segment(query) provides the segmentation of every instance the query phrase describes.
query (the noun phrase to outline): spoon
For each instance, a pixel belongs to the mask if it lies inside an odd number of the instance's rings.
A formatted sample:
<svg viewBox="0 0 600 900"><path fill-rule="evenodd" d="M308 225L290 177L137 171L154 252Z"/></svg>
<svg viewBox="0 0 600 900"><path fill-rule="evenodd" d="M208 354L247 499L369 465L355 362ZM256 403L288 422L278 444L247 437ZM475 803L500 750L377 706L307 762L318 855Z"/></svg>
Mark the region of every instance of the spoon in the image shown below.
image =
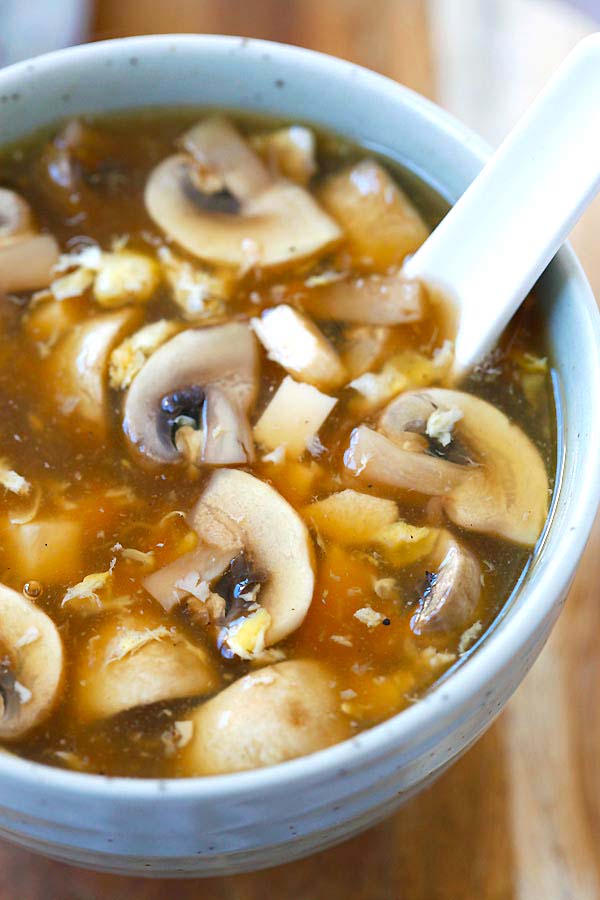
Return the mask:
<svg viewBox="0 0 600 900"><path fill-rule="evenodd" d="M583 39L569 55L484 168L417 252L404 265L405 276L423 281L456 303L458 318L453 375L458 378L483 359L497 341L509 321L600 187L600 32Z"/></svg>

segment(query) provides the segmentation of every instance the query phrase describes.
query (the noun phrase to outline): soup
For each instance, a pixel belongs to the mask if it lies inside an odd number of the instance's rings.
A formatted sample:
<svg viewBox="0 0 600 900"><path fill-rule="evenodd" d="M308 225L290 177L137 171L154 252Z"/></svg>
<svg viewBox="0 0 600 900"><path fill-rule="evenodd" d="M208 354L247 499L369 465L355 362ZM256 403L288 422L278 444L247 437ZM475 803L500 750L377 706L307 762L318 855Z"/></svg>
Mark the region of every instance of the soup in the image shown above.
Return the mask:
<svg viewBox="0 0 600 900"><path fill-rule="evenodd" d="M497 350L458 387L452 385L452 317L443 301L401 275L402 260L418 248L444 211L443 202L392 161L304 125L185 111L73 120L4 153L0 160L0 389L4 401L0 442L0 742L12 752L52 765L111 775L174 777L224 773L268 765L321 749L383 721L417 700L465 656L495 620L530 559L547 514L555 455L555 428L549 368L531 298L512 322Z"/></svg>

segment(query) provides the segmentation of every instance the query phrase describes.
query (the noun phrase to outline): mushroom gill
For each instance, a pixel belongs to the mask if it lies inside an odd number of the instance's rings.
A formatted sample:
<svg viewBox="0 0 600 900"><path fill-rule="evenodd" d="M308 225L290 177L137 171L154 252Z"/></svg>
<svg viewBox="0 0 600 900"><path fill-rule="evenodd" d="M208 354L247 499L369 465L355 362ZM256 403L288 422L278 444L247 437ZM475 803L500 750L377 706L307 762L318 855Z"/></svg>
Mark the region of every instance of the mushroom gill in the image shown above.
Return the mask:
<svg viewBox="0 0 600 900"><path fill-rule="evenodd" d="M212 264L245 268L254 265L264 268L284 265L322 252L341 238L340 229L303 187L271 173L247 142L226 119L215 116L203 120L183 135L181 142L186 152L173 155L162 161L152 172L146 187L145 200L149 215L168 236L196 257Z"/></svg>
<svg viewBox="0 0 600 900"><path fill-rule="evenodd" d="M52 269L58 259L59 249L56 240L49 234L36 233L29 205L20 195L11 190L0 187L0 292L25 291L48 287L52 276Z"/></svg>
<svg viewBox="0 0 600 900"><path fill-rule="evenodd" d="M101 438L106 434L108 428L109 410L107 387L109 358L113 349L138 323L141 315L140 309L128 307L117 311L92 317L81 322L66 332L56 344L47 360L48 372L53 390L62 414L80 420L81 430Z"/></svg>
<svg viewBox="0 0 600 900"><path fill-rule="evenodd" d="M437 388L408 392L399 396L381 413L377 431L363 425L354 430L345 458L346 468L357 477L394 488L440 497L443 508L452 521L466 529L495 535L531 547L539 537L547 515L549 495L548 477L540 453L524 432L503 413L485 401L467 393Z"/></svg>
<svg viewBox="0 0 600 900"><path fill-rule="evenodd" d="M233 322L226 325L186 330L159 347L147 361L132 382L125 399L123 427L131 443L138 452L153 462L174 463L183 458L195 464L234 465L251 462L254 457L254 445L248 417L258 392L258 356L254 336L246 324Z"/></svg>

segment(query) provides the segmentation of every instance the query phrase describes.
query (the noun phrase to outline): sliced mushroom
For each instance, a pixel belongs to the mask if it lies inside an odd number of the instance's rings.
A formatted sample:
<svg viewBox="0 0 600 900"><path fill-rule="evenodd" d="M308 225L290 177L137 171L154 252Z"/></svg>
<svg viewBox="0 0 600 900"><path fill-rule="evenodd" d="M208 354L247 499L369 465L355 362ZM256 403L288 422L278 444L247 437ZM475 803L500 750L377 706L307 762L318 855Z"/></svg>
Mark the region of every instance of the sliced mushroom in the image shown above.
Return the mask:
<svg viewBox="0 0 600 900"><path fill-rule="evenodd" d="M357 475L389 486L441 497L444 510L455 523L467 529L496 535L519 544L532 546L539 536L547 514L549 494L548 478L542 458L530 439L499 410L480 398L462 392L432 388L428 390L402 394L385 409L379 420L379 434L363 425L354 431L345 459L347 467ZM453 413L453 433L459 438L445 450L439 441L430 449L421 442L414 444L414 435L426 435L431 415L441 410ZM440 458L440 452L446 452L449 458Z"/></svg>
<svg viewBox="0 0 600 900"><path fill-rule="evenodd" d="M346 378L345 370L335 349L313 322L290 306L282 304L274 308L265 310L260 317L252 319L251 324L257 336L267 351L269 357L298 379L323 389L331 389L339 386Z"/></svg>
<svg viewBox="0 0 600 900"><path fill-rule="evenodd" d="M207 650L197 644L193 644L174 626L167 627L159 617L146 610L142 612L114 615L104 620L92 637L82 647L73 682L73 700L78 716L89 720L109 717L133 708L185 697L201 697L219 688L219 676Z"/></svg>
<svg viewBox="0 0 600 900"><path fill-rule="evenodd" d="M362 481L371 482L404 491L412 491L430 495L447 495L467 478L468 474L463 468L438 457L430 456L423 452L427 445L419 440L416 444L413 436L407 436L404 442L400 441L396 442L365 425L361 425L352 432L349 447L344 456L345 467Z"/></svg>
<svg viewBox="0 0 600 900"><path fill-rule="evenodd" d="M0 291L6 292L32 290L47 287L51 279L52 268L58 260L59 250L57 242L51 235L34 233L30 207L22 197L16 192L0 187Z"/></svg>
<svg viewBox="0 0 600 900"><path fill-rule="evenodd" d="M348 240L352 252L361 264L384 268L400 263L407 254L414 252L427 236L428 230L420 215L402 190L386 170L373 159L366 159L329 177L323 184L319 197L325 208L341 225Z"/></svg>
<svg viewBox="0 0 600 900"><path fill-rule="evenodd" d="M447 530L441 530L432 553L428 559L428 571L419 609L412 619L411 628L417 635L439 631L451 631L468 626L471 622L481 595L481 569L477 558Z"/></svg>
<svg viewBox="0 0 600 900"><path fill-rule="evenodd" d="M350 732L348 724L340 710L339 696L334 687L334 679L324 665L316 661L298 660L265 667L242 678L200 707L193 717L194 737L182 755L182 763L189 775L222 774L272 765L322 749L347 738Z"/></svg>
<svg viewBox="0 0 600 900"><path fill-rule="evenodd" d="M99 437L105 436L108 424L107 371L112 349L139 323L141 313L137 308L129 307L110 314L100 315L84 321L69 330L55 346L48 360L49 372L60 410L64 415L73 416L81 421L82 429Z"/></svg>
<svg viewBox="0 0 600 900"><path fill-rule="evenodd" d="M58 700L63 680L64 663L62 642L57 629L53 622L45 613L22 595L4 585L0 585L0 740L15 740L21 738L45 720Z"/></svg>
<svg viewBox="0 0 600 900"><path fill-rule="evenodd" d="M314 588L313 551L310 535L299 515L271 486L246 472L223 468L212 475L202 495L188 516L189 525L199 534L199 549L147 578L143 584L161 603L165 597L176 601L187 593L208 599L208 590L216 592L224 586L215 584L214 579L223 573L229 562L243 554L255 573L261 577L251 579L260 586L258 593L249 598L248 610L241 603L241 618L258 606L269 614L264 636L264 646L269 646L281 640L300 626L309 609ZM205 587L202 593L197 589L203 582ZM230 616L227 622L217 624L231 625Z"/></svg>
<svg viewBox="0 0 600 900"><path fill-rule="evenodd" d="M189 329L179 334L156 350L135 378L127 394L124 409L124 429L131 442L140 453L155 462L174 463L184 457L196 464L227 465L244 464L254 460L254 447L248 417L258 391L258 357L255 339L247 325L235 322L226 325L200 329Z"/></svg>
<svg viewBox="0 0 600 900"><path fill-rule="evenodd" d="M374 325L399 325L418 321L423 317L424 307L424 296L422 287L418 282L406 280L400 272L390 274L376 274L335 281L312 288L302 299L302 304L315 318L323 320L333 320Z"/></svg>
<svg viewBox="0 0 600 900"><path fill-rule="evenodd" d="M151 217L166 234L195 256L214 264L245 268L256 264L264 268L283 265L322 252L342 237L338 226L316 203L305 189L283 178L272 176L261 160L229 122L218 116L201 121L183 136L182 142L187 153L174 155L161 162L150 175L145 194L146 207Z"/></svg>

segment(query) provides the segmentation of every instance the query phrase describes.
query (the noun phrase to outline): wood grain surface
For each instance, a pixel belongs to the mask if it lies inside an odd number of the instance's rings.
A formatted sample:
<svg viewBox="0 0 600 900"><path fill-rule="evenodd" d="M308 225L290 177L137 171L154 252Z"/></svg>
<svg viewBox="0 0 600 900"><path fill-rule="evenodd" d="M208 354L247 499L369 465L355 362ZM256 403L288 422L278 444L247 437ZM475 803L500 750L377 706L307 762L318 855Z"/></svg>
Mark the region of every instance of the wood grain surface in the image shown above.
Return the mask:
<svg viewBox="0 0 600 900"><path fill-rule="evenodd" d="M594 900L600 897L600 582L600 525L598 521L565 611L540 659L499 720L478 743L428 791L412 800L392 818L355 839L322 854L265 873L176 883L101 875L67 867L0 843L0 900L88 900L136 898L156 900L174 895L180 900L338 900ZM571 6L556 0L163 0L97 0L95 37L174 31L217 32L267 38L303 45L345 57L384 73L439 101L497 142L553 69L578 38L595 27ZM578 226L573 239L597 295L600 291L600 205L597 201Z"/></svg>

